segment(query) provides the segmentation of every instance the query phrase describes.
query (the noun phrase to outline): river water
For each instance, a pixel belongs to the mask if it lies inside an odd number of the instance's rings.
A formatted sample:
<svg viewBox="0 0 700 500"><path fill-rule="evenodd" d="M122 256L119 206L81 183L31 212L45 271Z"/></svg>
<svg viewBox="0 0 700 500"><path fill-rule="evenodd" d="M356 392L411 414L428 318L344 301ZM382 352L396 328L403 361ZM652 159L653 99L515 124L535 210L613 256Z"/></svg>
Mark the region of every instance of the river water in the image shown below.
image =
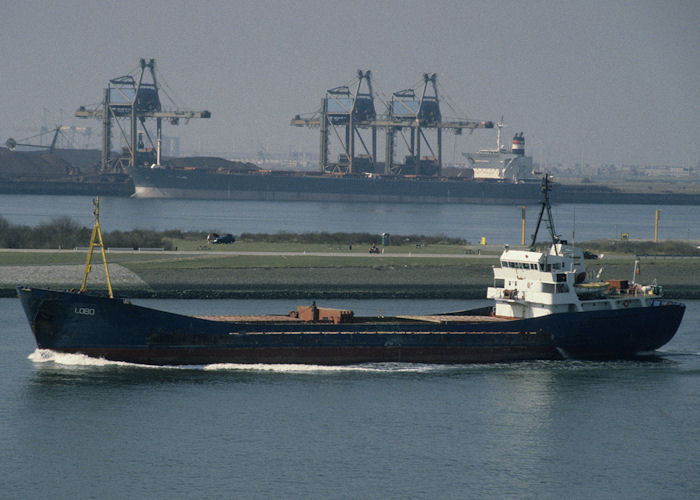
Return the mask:
<svg viewBox="0 0 700 500"><path fill-rule="evenodd" d="M685 318L675 338L649 360L606 362L565 361L453 366L396 364L345 367L238 365L181 368L156 368L96 361L84 357L38 353L18 300L0 298L0 490L3 498L574 498L697 498L700 480L700 301L689 301ZM140 305L193 314L285 312L297 306L298 301L217 301L141 300ZM360 314L429 313L481 305L479 301L356 300L327 302L322 305L350 307Z"/></svg>
<svg viewBox="0 0 700 500"><path fill-rule="evenodd" d="M281 202L142 199L103 197L101 201L101 224L103 231L128 230L137 228L158 230L176 229L238 234L245 232L263 233L292 232L362 232L408 235L444 235L463 238L477 244L484 236L488 243L519 243L521 238L521 209L517 206L488 205L394 204L311 202ZM635 239L652 239L654 235L655 211L660 209L659 239L700 240L700 206L681 206L560 204L553 207L556 231L570 241L584 241L601 238L615 238L624 233ZM0 216L12 223L33 226L49 222L56 216L69 216L89 228L93 223L91 198L83 196L46 196L0 195ZM540 206L526 206L527 227L526 238L533 232ZM545 233L540 233L541 240L546 240Z"/></svg>
<svg viewBox="0 0 700 500"><path fill-rule="evenodd" d="M700 301L687 301L687 314L676 337L654 359L603 363L571 361L452 366L395 364L328 368L293 366L217 366L186 368L154 368L95 361L84 357L38 353L18 300L0 298L0 488L2 498L504 498L693 498L700 487ZM101 223L104 231L138 228L244 232L358 231L457 236L473 241L518 242L521 236L519 207L459 205L390 205L299 202L289 203L144 200L103 197ZM651 206L560 205L553 207L558 231L570 238L575 226L577 241L629 233L632 238L653 238L654 209L662 209L661 238L699 239L700 207ZM89 227L92 223L90 197L0 196L0 216L13 223L35 226L63 214ZM141 300L140 304L188 314L247 314L285 312L299 306L299 301L209 301ZM324 306L350 308L358 314L432 313L480 306L480 301L355 300L323 302ZM529 234L538 207L528 207Z"/></svg>

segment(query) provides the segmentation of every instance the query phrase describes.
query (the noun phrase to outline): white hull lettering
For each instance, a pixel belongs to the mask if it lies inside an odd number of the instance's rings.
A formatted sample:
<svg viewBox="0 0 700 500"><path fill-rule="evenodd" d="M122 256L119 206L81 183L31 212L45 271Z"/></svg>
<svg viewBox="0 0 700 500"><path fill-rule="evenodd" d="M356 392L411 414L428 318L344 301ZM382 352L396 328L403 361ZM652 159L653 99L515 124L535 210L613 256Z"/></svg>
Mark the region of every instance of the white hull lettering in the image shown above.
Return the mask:
<svg viewBox="0 0 700 500"><path fill-rule="evenodd" d="M82 307L75 307L74 312L77 314L92 316L96 315L95 314L95 310L94 308Z"/></svg>

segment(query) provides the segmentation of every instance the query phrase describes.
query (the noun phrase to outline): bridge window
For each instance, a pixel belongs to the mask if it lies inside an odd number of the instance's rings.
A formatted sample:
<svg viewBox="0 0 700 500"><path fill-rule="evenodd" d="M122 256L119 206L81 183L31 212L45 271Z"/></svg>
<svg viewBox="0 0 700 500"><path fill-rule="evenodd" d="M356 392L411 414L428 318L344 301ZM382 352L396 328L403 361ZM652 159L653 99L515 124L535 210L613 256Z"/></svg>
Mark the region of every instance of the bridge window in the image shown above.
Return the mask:
<svg viewBox="0 0 700 500"><path fill-rule="evenodd" d="M555 284L549 283L542 283L542 293L548 293L552 294L557 293L566 293L570 290L566 283L559 283Z"/></svg>

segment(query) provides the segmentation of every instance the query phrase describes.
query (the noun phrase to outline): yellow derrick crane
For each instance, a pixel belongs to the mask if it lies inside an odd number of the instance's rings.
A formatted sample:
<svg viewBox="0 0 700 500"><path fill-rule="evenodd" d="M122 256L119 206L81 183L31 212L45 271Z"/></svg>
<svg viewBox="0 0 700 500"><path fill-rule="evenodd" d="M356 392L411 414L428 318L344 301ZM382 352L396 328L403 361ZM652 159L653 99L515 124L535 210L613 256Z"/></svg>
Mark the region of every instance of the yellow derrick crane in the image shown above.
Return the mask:
<svg viewBox="0 0 700 500"><path fill-rule="evenodd" d="M114 298L111 282L104 246L99 220L99 197L98 195L94 201L93 199L93 212L95 220L92 232L86 263L84 275L80 291L82 293L86 292L87 280L92 267L91 260L92 262L93 251L96 246L100 248L106 276L108 290L110 298Z"/></svg>

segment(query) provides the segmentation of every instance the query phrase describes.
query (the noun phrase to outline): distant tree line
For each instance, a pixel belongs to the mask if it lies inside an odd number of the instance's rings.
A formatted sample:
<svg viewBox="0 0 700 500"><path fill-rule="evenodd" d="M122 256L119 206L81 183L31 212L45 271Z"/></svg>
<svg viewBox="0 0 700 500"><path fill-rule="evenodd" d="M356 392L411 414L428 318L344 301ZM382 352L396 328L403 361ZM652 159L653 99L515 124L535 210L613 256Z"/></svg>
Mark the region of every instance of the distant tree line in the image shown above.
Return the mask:
<svg viewBox="0 0 700 500"><path fill-rule="evenodd" d="M84 247L89 244L92 228L83 226L68 216L60 216L34 227L12 224L0 216L0 248L27 248L48 249ZM382 244L382 236L374 233L320 232L298 233L279 232L274 234L258 233L243 233L235 239L241 242L291 243L311 244L330 244L340 246ZM159 231L135 229L128 231L119 231L103 232L104 245L108 248L163 248L170 251L174 248L173 240L205 241L209 232L171 230ZM465 239L442 236L403 235L390 235L391 246L412 245L428 245L441 244L462 245L469 244Z"/></svg>
<svg viewBox="0 0 700 500"><path fill-rule="evenodd" d="M0 248L18 249L23 248L50 249L84 247L89 244L92 228L83 226L68 216L60 216L34 227L10 223L0 215ZM240 242L288 243L337 245L335 246L382 244L382 236L374 233L320 232L294 233L279 232L274 234L262 233L243 233L235 239ZM187 231L175 230L157 231L142 229L135 229L128 231L103 232L104 245L108 248L162 248L169 251L175 248L173 240L206 241L207 231ZM643 255L700 255L700 250L695 243L687 241L661 241L656 243L646 240L593 240L580 245L587 250L600 253L608 252ZM466 245L470 243L463 239L444 236L406 235L390 235L390 245L395 246L409 245L413 246L445 244L454 245Z"/></svg>
<svg viewBox="0 0 700 500"><path fill-rule="evenodd" d="M85 247L89 245L92 228L83 227L79 223L67 216L61 216L35 227L11 224L5 219L0 216L0 248L32 248L37 249ZM136 248L162 248L169 250L174 247L166 234L140 229L129 231L121 231L103 232L104 247Z"/></svg>
<svg viewBox="0 0 700 500"><path fill-rule="evenodd" d="M248 242L283 243L324 244L344 245L355 244L361 245L382 244L382 236L377 234L364 232L357 233L337 232L332 233L326 232L292 233L280 232L275 234L257 233L242 233L236 240ZM461 245L469 244L465 239L449 237L442 235L435 236L413 235L392 235L387 238L391 246L440 244Z"/></svg>
<svg viewBox="0 0 700 500"><path fill-rule="evenodd" d="M594 251L599 253L610 252L641 255L700 255L700 250L695 243L687 241L667 240L656 242L649 240L595 240L587 242L583 245L587 250Z"/></svg>
<svg viewBox="0 0 700 500"><path fill-rule="evenodd" d="M10 223L0 215L0 248L25 248L48 249L84 247L89 244L92 228L83 226L68 216L60 216L34 227ZM286 243L335 245L337 246L382 244L382 235L365 232L354 233L342 232L315 232L299 233L279 232L270 234L266 233L241 233L235 240L243 242ZM162 248L166 250L175 249L173 240L206 241L207 231L187 231L175 230L157 231L142 229L135 229L128 231L103 232L104 245L108 248ZM695 243L687 241L661 241L656 243L646 240L593 240L580 245L587 250L600 253L608 252L643 255L700 255L700 250ZM464 239L444 236L406 235L392 235L390 237L390 245L395 246L409 245L413 246L446 244L451 245L466 245L470 243Z"/></svg>

